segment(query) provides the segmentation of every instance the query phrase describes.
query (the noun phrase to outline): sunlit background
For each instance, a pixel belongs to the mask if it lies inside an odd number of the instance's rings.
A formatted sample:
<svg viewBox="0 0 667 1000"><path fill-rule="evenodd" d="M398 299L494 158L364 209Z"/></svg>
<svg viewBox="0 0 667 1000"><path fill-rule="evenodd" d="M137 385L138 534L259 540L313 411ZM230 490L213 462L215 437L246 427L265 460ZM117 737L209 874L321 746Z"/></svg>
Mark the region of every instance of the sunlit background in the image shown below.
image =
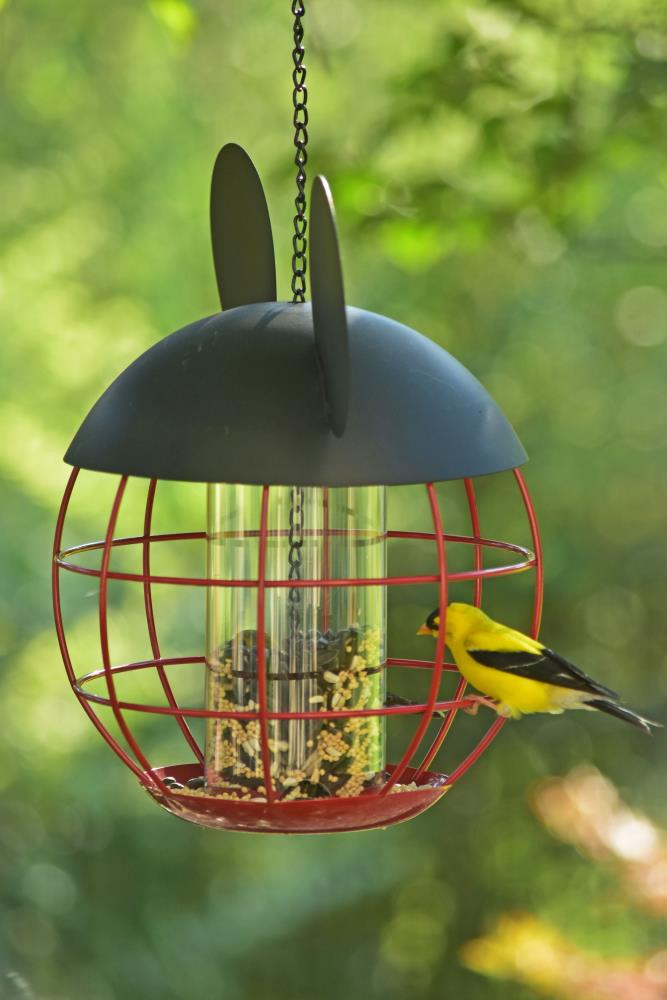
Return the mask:
<svg viewBox="0 0 667 1000"><path fill-rule="evenodd" d="M208 184L215 153L229 139L246 145L261 171L271 206L282 296L288 295L293 189L290 80L291 20L287 0L111 0L107 3L0 0L1 91L0 444L3 525L0 576L1 707L4 754L0 775L0 997L48 1000L158 1000L204 996L238 1000L382 997L522 1000L538 996L655 1000L667 997L667 883L665 742L595 714L529 718L506 726L495 745L438 807L417 820L381 833L285 839L204 832L159 812L93 731L67 686L52 627L49 586L52 531L67 472L60 458L87 409L116 374L159 337L218 308L208 241ZM447 347L485 383L513 422L532 458L526 472L542 524L546 563L545 638L652 718L667 719L666 502L667 11L652 0L527 0L499 3L310 0L307 22L311 173L327 172L336 198L349 302L402 320ZM389 640L396 656L428 655L413 631L436 601L429 589L391 595ZM526 529L502 486L481 492L483 531L527 545ZM94 654L95 590L75 583L66 610L86 670ZM485 605L521 628L529 625L529 580L489 584ZM74 514L80 540L100 535L110 496L90 477ZM182 497L166 492L161 517L200 518L204 497L191 487ZM398 490L391 516L408 527L421 525L427 509ZM437 763L446 771L480 721L463 718ZM170 611L170 642L200 620L190 598ZM120 603L127 639L131 643L134 610ZM449 525L462 515L461 499L452 496Z"/></svg>

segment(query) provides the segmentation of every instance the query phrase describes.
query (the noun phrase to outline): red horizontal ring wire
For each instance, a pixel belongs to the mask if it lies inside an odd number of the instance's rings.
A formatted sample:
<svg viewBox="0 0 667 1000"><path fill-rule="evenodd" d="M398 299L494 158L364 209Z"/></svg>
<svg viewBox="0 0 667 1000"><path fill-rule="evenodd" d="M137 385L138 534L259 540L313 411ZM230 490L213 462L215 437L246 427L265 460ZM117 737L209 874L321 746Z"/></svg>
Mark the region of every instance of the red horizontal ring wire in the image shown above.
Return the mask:
<svg viewBox="0 0 667 1000"><path fill-rule="evenodd" d="M170 657L161 657L115 665L110 668L112 673L122 673L145 669L152 667L170 666L194 664L204 664L206 660L205 656L197 655L192 656ZM430 661L389 658L378 668L392 667L426 669L434 669L435 661ZM105 677L105 669L101 668L90 672L76 679L76 682L80 685ZM446 661L443 665L443 670L454 672L458 669L455 664Z"/></svg>
<svg viewBox="0 0 667 1000"><path fill-rule="evenodd" d="M203 540L207 538L206 532L177 532L173 533L146 534L116 538L112 542L112 547L129 546L146 542L155 543L175 541ZM450 542L495 548L511 551L532 558L534 554L524 547L507 541L450 533L443 533L444 542ZM435 532L423 532L390 530L385 533L386 538L391 539L434 541L436 537ZM58 555L62 556L104 549L105 542L101 540L72 546L62 550ZM259 537L259 532L228 532L229 537ZM356 534L353 530L337 529L330 529L329 534L341 534L347 536ZM310 533L318 536L323 536L323 532L311 529ZM274 531L273 535L284 536L285 531Z"/></svg>
<svg viewBox="0 0 667 1000"><path fill-rule="evenodd" d="M319 719L338 720L342 719L400 715L407 715L424 713L428 707L424 702L408 705L387 706L375 709L321 710L290 712L266 712L263 717L269 720L304 720ZM134 711L146 714L222 719L257 720L262 717L258 711L198 709L151 705L117 700L115 704L123 710ZM470 699L452 699L434 702L434 712L467 707L474 703ZM114 706L109 698L86 691L77 685L74 690L89 701L106 706Z"/></svg>
<svg viewBox="0 0 667 1000"><path fill-rule="evenodd" d="M289 581L288 579L268 579L263 583L267 589L300 587L312 589L334 587L358 587L438 583L440 578L437 574L360 578L310 579ZM106 579L174 585L233 588L257 588L259 582L255 579L238 579L224 580L211 578L163 576L109 571ZM481 578L501 577L512 575L532 569L536 564L535 556L526 550L522 550L526 556L526 561L505 566L482 568L451 573L448 577L450 582L472 581ZM86 576L98 578L101 574L99 570L67 562L61 555L56 558L58 565L64 570Z"/></svg>
<svg viewBox="0 0 667 1000"><path fill-rule="evenodd" d="M142 543L147 540L153 543L176 541L204 540L209 536L203 531L196 532L178 532L124 536L113 540L113 546L124 546ZM476 545L481 543L487 546L514 550L521 553L526 551L522 546L502 540L485 539L480 537L450 533L443 533L446 542L457 542ZM369 535L369 540L374 542L384 538L391 539L428 540L433 541L436 537L434 532L426 532L389 529L385 533ZM362 529L330 529L304 529L304 536L324 537L341 536L348 537L369 534ZM104 539L91 542L81 543L63 550L61 554L98 550L104 548ZM221 531L220 537L237 539L246 538L258 538L260 534L258 530ZM266 537L289 538L289 529L269 529Z"/></svg>

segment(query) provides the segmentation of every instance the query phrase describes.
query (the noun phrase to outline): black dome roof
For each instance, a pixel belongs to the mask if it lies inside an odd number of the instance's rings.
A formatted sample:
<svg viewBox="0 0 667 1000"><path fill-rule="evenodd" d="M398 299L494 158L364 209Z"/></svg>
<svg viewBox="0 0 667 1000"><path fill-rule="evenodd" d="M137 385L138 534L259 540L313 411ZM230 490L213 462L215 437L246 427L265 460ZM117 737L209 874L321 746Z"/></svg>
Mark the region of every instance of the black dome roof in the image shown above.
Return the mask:
<svg viewBox="0 0 667 1000"><path fill-rule="evenodd" d="M313 329L311 306L272 302L241 306L191 324L159 342L128 367L105 392L84 421L65 457L67 462L88 469L170 480L308 485L402 484L482 475L515 467L527 457L509 422L481 384L447 352L412 329L377 314L350 307L346 308L350 366L349 401L345 431L337 438L330 429L326 395Z"/></svg>

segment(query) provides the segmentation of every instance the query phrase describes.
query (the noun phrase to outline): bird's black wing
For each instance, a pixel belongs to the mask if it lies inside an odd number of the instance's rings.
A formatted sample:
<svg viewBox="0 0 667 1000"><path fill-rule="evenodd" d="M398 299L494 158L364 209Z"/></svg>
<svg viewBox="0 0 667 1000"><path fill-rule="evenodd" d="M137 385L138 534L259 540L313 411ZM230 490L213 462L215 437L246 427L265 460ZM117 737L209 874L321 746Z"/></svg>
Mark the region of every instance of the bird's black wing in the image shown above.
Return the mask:
<svg viewBox="0 0 667 1000"><path fill-rule="evenodd" d="M619 697L618 693L594 680L576 665L553 651L545 647L543 651L548 658L562 670L586 684L591 689L598 693L602 693L608 697L615 699Z"/></svg>
<svg viewBox="0 0 667 1000"><path fill-rule="evenodd" d="M520 651L467 650L468 655L481 665L490 667L529 679L551 684L555 686L597 694L612 698L619 697L616 693L592 679L574 664L547 648L543 648L540 654Z"/></svg>

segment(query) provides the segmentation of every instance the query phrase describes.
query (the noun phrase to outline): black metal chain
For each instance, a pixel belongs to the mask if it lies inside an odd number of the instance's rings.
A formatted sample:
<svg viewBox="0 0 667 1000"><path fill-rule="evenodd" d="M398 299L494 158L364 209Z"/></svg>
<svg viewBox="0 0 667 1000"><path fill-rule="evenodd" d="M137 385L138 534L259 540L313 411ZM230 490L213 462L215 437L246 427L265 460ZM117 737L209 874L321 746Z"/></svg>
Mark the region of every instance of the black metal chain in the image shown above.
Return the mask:
<svg viewBox="0 0 667 1000"><path fill-rule="evenodd" d="M295 198L296 213L293 220L294 224L291 289L293 294L293 303L305 303L307 262L306 253L307 248L306 187L306 175L308 131L308 120L306 74L304 62L305 50L303 45L304 31L302 20L305 14L305 5L303 0L292 0L291 8L294 19L293 33L294 45L292 56L294 67L292 74L293 88L292 98L294 111L293 115L295 155L297 194Z"/></svg>
<svg viewBox="0 0 667 1000"><path fill-rule="evenodd" d="M289 550L288 558L289 566L289 581L301 580L302 549L303 543L303 502L304 496L302 487L293 487L292 491L289 518L289 532L288 536ZM290 629L293 640L299 628L301 623L300 605L301 599L301 588L291 587L289 591L289 609Z"/></svg>
<svg viewBox="0 0 667 1000"><path fill-rule="evenodd" d="M303 18L305 14L304 0L292 0L291 9L294 18L293 33L294 43L292 58L294 67L292 72L293 90L292 94L295 156L294 161L297 168L294 224L291 286L293 303L304 303L306 294L307 250L307 221L306 174L308 131L308 121L304 36ZM292 491L289 518L289 581L301 580L303 534L303 487L294 487ZM289 593L289 608L290 628L294 653L294 640L301 623L301 588L291 587Z"/></svg>

